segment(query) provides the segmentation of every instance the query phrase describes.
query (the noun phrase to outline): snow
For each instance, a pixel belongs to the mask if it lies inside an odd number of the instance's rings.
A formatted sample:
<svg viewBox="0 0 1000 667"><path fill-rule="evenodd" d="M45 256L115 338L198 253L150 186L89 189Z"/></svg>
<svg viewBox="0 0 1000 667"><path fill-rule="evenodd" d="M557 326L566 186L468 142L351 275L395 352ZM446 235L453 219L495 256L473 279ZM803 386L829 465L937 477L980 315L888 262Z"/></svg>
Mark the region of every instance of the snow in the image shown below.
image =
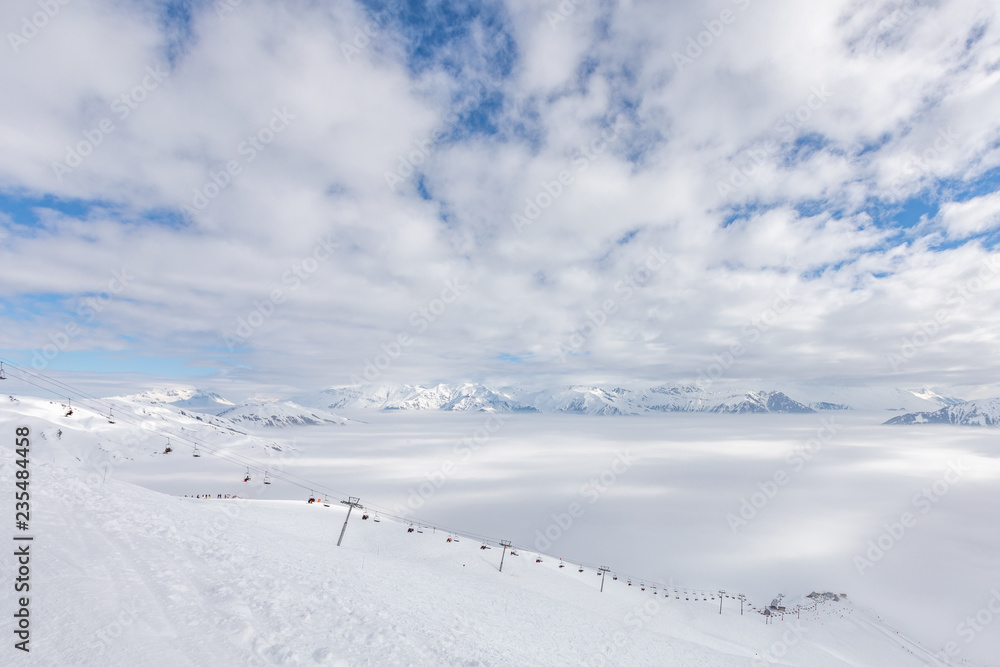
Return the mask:
<svg viewBox="0 0 1000 667"><path fill-rule="evenodd" d="M453 386L441 384L430 387L399 385L333 387L292 399L306 405L335 410L350 409L472 411L512 413L525 412L574 413L605 416L614 415L637 415L652 412L724 412L728 413L767 412L812 412L811 408L795 401L780 391L736 390L708 390L693 386L618 387L572 386L530 391L510 387L494 388L472 383Z"/></svg>
<svg viewBox="0 0 1000 667"><path fill-rule="evenodd" d="M218 416L239 424L248 424L267 427L282 427L306 425L333 424L345 424L347 420L334 414L321 410L306 408L291 401L285 401L258 399L249 401L220 412Z"/></svg>
<svg viewBox="0 0 1000 667"><path fill-rule="evenodd" d="M997 631L992 625L966 646L954 629L961 620L985 606L996 581L996 444L979 430L881 427L882 413L776 415L653 414L626 420L569 415L370 412L370 423L231 431L166 406L148 407L139 426L125 413L116 425L79 405L68 419L58 403L21 396L0 406L0 434L26 423L33 428L32 473L34 546L33 656L16 664L131 665L234 664L467 665L747 665L768 655L784 665L927 665L947 641L957 641L969 665L996 665ZM379 524L353 513L343 547L335 547L345 509L305 503L306 492L277 479L272 486L241 482L243 467L213 455L194 460L182 441L170 457L157 453L160 428L192 435L225 456L249 455L276 473L298 474L383 509ZM939 480L943 466L959 457L971 468L877 565L859 577L850 559L910 505L912 493ZM838 432L740 534L731 534L723 518L809 440L832 417ZM723 616L710 594L717 589L746 593L757 607L784 591L789 609L814 590L849 594L802 614L800 640L789 616L768 626L757 613L739 617L737 601L726 598ZM482 552L476 539L447 543L441 529L407 533L405 524L391 519L426 482L435 489L409 517L414 521L511 539L519 548L498 573L499 547ZM536 536L574 501L584 504L585 512L547 548L539 549ZM580 484L610 471L618 450L631 462L591 505ZM12 483L12 438L0 439L0 486ZM663 584L700 591L707 600L662 599ZM594 566L603 562L622 575L601 593ZM244 494L249 500L197 500L180 496L207 492ZM660 583L658 596L626 586L626 576ZM459 455L480 429L488 434L468 460ZM448 460L459 465L438 487L432 482ZM559 556L586 569L558 568ZM0 633L11 636L5 611ZM4 610L12 605L5 587Z"/></svg>
<svg viewBox="0 0 1000 667"><path fill-rule="evenodd" d="M896 425L901 424L949 424L969 426L992 427L1000 426L1000 398L989 398L951 404L935 412L908 413L888 420L886 424Z"/></svg>

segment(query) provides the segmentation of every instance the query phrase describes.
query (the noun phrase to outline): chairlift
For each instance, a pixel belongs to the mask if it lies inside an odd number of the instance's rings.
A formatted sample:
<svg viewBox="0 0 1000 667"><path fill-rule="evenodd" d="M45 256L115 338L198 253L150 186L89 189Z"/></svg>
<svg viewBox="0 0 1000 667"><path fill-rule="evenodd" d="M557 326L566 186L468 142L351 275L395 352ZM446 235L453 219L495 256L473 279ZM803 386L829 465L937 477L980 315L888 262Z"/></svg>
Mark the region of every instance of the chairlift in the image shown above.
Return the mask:
<svg viewBox="0 0 1000 667"><path fill-rule="evenodd" d="M249 468L247 468L245 475L244 482L249 482L251 479Z"/></svg>
<svg viewBox="0 0 1000 667"><path fill-rule="evenodd" d="M544 562L540 556L538 558L537 556L535 562L538 563Z"/></svg>
<svg viewBox="0 0 1000 667"><path fill-rule="evenodd" d="M193 451L192 456L196 458L201 457L201 454L198 448L197 444L195 444ZM269 482L264 482L267 483Z"/></svg>
<svg viewBox="0 0 1000 667"><path fill-rule="evenodd" d="M453 539L451 535L450 534L447 538L446 542L449 543L453 542Z"/></svg>
<svg viewBox="0 0 1000 667"><path fill-rule="evenodd" d="M412 525L409 525L407 529L408 534L409 533L413 533L415 529L414 528Z"/></svg>
<svg viewBox="0 0 1000 667"><path fill-rule="evenodd" d="M4 380L7 379L4 371L2 362L0 362L0 380Z"/></svg>
<svg viewBox="0 0 1000 667"><path fill-rule="evenodd" d="M115 420L113 416L113 412L111 408L109 408L108 422L111 424L116 424Z"/></svg>
<svg viewBox="0 0 1000 667"><path fill-rule="evenodd" d="M362 516L362 520L367 520L369 519L369 515L366 513L365 512Z"/></svg>
<svg viewBox="0 0 1000 667"><path fill-rule="evenodd" d="M483 550L487 550L492 548L485 542L481 545L480 549Z"/></svg>
<svg viewBox="0 0 1000 667"><path fill-rule="evenodd" d="M373 518L373 521L376 522L380 522L381 520L377 512L376 513Z"/></svg>
<svg viewBox="0 0 1000 667"><path fill-rule="evenodd" d="M584 569L581 565L579 568L579 573L583 573L584 571Z"/></svg>
<svg viewBox="0 0 1000 667"><path fill-rule="evenodd" d="M70 399L67 399L67 406L68 410L65 414L66 418L73 415L73 411Z"/></svg>
<svg viewBox="0 0 1000 667"><path fill-rule="evenodd" d="M168 454L172 452L173 451L171 446L170 445L170 440L168 436L167 441L167 443L163 452L163 454Z"/></svg>
<svg viewBox="0 0 1000 667"><path fill-rule="evenodd" d="M515 551L517 550L511 549L510 554L512 556L517 556L519 555L518 552Z"/></svg>

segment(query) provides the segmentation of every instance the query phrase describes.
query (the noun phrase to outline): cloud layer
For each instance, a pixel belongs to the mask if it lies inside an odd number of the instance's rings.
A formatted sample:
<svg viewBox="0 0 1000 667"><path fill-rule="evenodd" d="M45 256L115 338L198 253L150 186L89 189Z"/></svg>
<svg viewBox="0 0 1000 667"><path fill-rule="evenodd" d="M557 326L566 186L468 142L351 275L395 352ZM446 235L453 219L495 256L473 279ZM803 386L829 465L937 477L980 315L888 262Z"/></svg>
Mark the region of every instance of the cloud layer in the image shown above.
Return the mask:
<svg viewBox="0 0 1000 667"><path fill-rule="evenodd" d="M220 2L52 4L15 1L0 9L7 44L0 57L0 129L0 350L35 367L117 370L113 355L155 375L206 374L217 382L295 387L346 383L380 353L391 357L382 381L499 380L529 384L617 379L688 380L739 344L729 377L979 387L996 383L999 311L1000 41L996 6L988 2L720 2L698 5L652 2L306 3Z"/></svg>

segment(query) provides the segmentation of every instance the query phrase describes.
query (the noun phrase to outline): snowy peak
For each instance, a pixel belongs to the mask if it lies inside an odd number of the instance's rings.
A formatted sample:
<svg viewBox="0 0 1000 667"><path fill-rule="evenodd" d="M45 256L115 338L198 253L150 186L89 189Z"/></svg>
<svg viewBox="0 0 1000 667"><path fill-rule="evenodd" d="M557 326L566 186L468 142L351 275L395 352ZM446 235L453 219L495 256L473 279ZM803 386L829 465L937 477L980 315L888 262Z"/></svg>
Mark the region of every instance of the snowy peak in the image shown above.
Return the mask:
<svg viewBox="0 0 1000 667"><path fill-rule="evenodd" d="M946 406L938 411L909 413L888 420L885 424L890 425L935 424L950 424L957 425L995 427L1000 426L1000 398L991 398L963 402Z"/></svg>
<svg viewBox="0 0 1000 667"><path fill-rule="evenodd" d="M246 402L223 411L218 416L239 424L266 427L282 427L327 424L346 424L347 420L334 414L320 410L308 408L290 401L280 401L264 399L252 399Z"/></svg>
<svg viewBox="0 0 1000 667"><path fill-rule="evenodd" d="M149 390L128 396L116 397L125 400L154 405L161 405L165 404L197 412L209 412L214 413L219 410L234 406L234 404L216 393L206 391L193 387L169 387Z"/></svg>
<svg viewBox="0 0 1000 667"><path fill-rule="evenodd" d="M779 391L711 392L692 386L663 386L640 389L630 389L621 387L573 386L546 389L532 393L512 388L496 388L471 383L454 386L442 384L425 387L412 385L332 387L313 394L293 399L302 404L329 410L352 409L471 411L512 413L517 412L569 413L608 416L636 415L652 412L782 413L809 413L815 410Z"/></svg>
<svg viewBox="0 0 1000 667"><path fill-rule="evenodd" d="M441 384L426 387L417 385L332 387L313 394L292 398L301 404L328 410L353 409L473 411L502 412L535 411L531 407L524 404L511 392L470 383L456 386Z"/></svg>

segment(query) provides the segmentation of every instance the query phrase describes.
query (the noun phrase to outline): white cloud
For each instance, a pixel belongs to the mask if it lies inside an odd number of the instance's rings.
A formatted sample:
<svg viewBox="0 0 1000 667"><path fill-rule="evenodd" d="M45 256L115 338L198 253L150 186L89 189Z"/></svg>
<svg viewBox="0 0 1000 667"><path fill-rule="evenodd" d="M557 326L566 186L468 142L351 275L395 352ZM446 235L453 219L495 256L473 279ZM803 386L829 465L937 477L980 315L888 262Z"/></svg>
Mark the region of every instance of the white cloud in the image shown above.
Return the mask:
<svg viewBox="0 0 1000 667"><path fill-rule="evenodd" d="M512 2L506 12L517 53L510 76L497 82L496 132L438 141L412 162L409 154L439 130L461 129L448 105L470 99L469 81L498 66L487 52L497 40L480 24L469 41L441 47L465 72L432 63L416 76L406 65L412 47L393 18L350 60L341 50L369 20L359 6L274 5L246 0L221 19L209 5L192 17L192 36L164 79L123 119L111 109L115 99L141 85L149 67L168 67L165 36L156 16L134 6L72 4L19 53L5 52L0 61L0 85L13 93L0 102L0 194L9 199L50 196L107 202L83 221L49 212L41 230L5 221L0 256L0 297L16 301L53 293L70 305L106 284L108 273L127 264L138 276L125 295L71 344L73 349L111 348L206 361L228 375L301 386L347 381L386 342L410 332L416 341L390 370L386 379L427 380L510 374L522 377L690 377L785 288L800 294L792 311L768 330L734 374L781 379L836 375L895 383L884 361L919 320L946 306L950 292L989 251L977 246L935 251L926 225L909 230L877 225L864 210L874 199L902 202L946 179L974 181L1000 162L995 114L1000 38L990 3L943 2L893 16L895 5L831 1L815 3L622 3L613 10L586 2L552 30L544 14L556 6ZM960 349L935 342L909 364L905 373L949 382L967 370L966 385L989 382L996 327L992 284L954 313L946 334L968 341ZM671 260L587 341L580 355L560 360L559 347L639 264L650 248L664 248ZM994 228L999 200L992 194L941 206L940 222L954 240ZM39 307L34 317L5 321L0 348L35 350L72 315ZM143 221L143 211L188 206L234 159L240 169L191 225L177 228ZM276 288L287 297L231 357L224 337ZM433 300L447 279L463 279L474 286L417 335L410 317ZM115 129L61 182L51 167L106 117ZM337 249L293 291L282 277L328 235ZM566 170L573 180L520 232L510 221ZM277 108L295 117L249 162L242 143L267 127ZM681 69L674 58L727 10L736 18ZM10 3L0 10L0 24L16 25L33 3ZM385 180L403 159L419 168L392 191ZM600 151L585 148L617 118L622 131ZM494 357L527 352L532 362L511 370ZM416 191L420 177L430 202Z"/></svg>

